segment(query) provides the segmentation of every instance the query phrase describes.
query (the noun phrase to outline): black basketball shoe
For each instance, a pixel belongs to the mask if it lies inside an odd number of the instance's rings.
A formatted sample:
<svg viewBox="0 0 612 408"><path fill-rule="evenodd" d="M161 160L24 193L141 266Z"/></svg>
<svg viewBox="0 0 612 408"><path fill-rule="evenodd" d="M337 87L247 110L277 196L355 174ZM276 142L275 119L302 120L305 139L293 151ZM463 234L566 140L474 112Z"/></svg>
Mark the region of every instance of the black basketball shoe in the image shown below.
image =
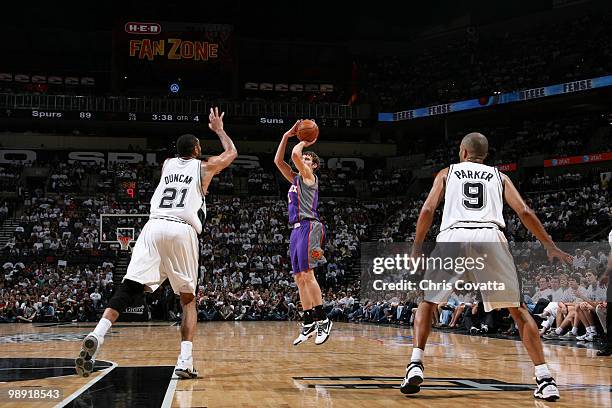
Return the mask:
<svg viewBox="0 0 612 408"><path fill-rule="evenodd" d="M602 349L597 352L597 356L608 356L612 355L612 347L610 346L608 346Z"/></svg>
<svg viewBox="0 0 612 408"><path fill-rule="evenodd" d="M560 398L560 394L554 379L550 377L546 378L542 378L541 380L536 380L537 384L537 388L534 392L534 397L539 399L543 399L550 402L556 401Z"/></svg>
<svg viewBox="0 0 612 408"><path fill-rule="evenodd" d="M424 367L421 361L414 361L409 364L406 369L406 373L404 378L401 384L400 391L404 394L412 394L420 392L420 386L424 379L424 373L423 375Z"/></svg>

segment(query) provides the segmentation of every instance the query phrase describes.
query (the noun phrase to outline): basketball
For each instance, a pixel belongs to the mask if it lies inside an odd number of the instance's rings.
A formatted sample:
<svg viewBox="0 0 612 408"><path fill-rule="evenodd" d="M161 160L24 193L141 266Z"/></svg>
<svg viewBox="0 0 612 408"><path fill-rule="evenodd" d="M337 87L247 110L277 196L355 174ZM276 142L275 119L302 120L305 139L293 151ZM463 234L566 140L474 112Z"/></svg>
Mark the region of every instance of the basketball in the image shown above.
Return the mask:
<svg viewBox="0 0 612 408"><path fill-rule="evenodd" d="M300 141L311 142L317 140L319 133L319 129L317 125L314 121L310 120L304 120L298 125L297 136Z"/></svg>

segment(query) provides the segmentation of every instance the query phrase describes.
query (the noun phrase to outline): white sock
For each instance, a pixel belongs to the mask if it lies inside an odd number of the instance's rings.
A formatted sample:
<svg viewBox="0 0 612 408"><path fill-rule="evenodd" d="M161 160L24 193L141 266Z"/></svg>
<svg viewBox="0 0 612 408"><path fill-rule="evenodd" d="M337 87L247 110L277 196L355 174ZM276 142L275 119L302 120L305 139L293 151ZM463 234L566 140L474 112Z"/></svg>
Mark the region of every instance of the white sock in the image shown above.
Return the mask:
<svg viewBox="0 0 612 408"><path fill-rule="evenodd" d="M578 331L578 327L573 327L571 331L571 332L574 336L577 335Z"/></svg>
<svg viewBox="0 0 612 408"><path fill-rule="evenodd" d="M543 378L550 378L552 377L548 368L546 364L544 363L545 364L537 365L535 367L535 374L537 379L540 380Z"/></svg>
<svg viewBox="0 0 612 408"><path fill-rule="evenodd" d="M555 321L555 317L551 316L547 319L547 320L543 322L543 327L545 323L547 325L545 326L547 329L551 327L552 327L553 322Z"/></svg>
<svg viewBox="0 0 612 408"><path fill-rule="evenodd" d="M109 320L105 318L101 318L93 332L94 333L98 336L103 338L111 327L113 323Z"/></svg>
<svg viewBox="0 0 612 408"><path fill-rule="evenodd" d="M184 359L188 359L193 356L192 355L192 342L188 341L182 341L181 344L181 358Z"/></svg>
<svg viewBox="0 0 612 408"><path fill-rule="evenodd" d="M559 335L561 335L563 333L563 329L560 327L559 327L555 329L555 333Z"/></svg>
<svg viewBox="0 0 612 408"><path fill-rule="evenodd" d="M588 327L587 328L587 332L589 332L594 335L598 334L597 333L596 328L595 326L590 326Z"/></svg>
<svg viewBox="0 0 612 408"><path fill-rule="evenodd" d="M421 362L423 357L424 351L423 349L417 348L413 348L411 359L411 362Z"/></svg>

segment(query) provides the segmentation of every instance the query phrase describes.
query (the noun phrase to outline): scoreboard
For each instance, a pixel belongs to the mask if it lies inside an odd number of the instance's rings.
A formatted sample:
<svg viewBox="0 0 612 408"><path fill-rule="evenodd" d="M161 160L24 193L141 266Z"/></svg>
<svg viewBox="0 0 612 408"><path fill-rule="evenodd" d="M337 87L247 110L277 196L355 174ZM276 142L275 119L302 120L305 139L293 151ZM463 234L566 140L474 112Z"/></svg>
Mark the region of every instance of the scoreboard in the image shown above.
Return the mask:
<svg viewBox="0 0 612 408"><path fill-rule="evenodd" d="M49 110L37 109L0 109L0 118L4 118L27 119L39 121L56 120L66 120L87 122L88 121L152 122L162 122L175 123L179 122L186 123L200 123L201 119L207 121L207 116L199 114L180 114L159 112L153 113L121 112L113 112L77 111Z"/></svg>
<svg viewBox="0 0 612 408"><path fill-rule="evenodd" d="M115 193L116 197L119 202L138 202L138 184L136 180L129 179L115 179Z"/></svg>
<svg viewBox="0 0 612 408"><path fill-rule="evenodd" d="M81 123L92 122L121 122L144 123L179 123L197 125L208 123L208 115L200 113L192 114L182 114L162 112L105 112L84 110L76 111L37 109L20 109L0 108L0 119L18 119L39 122L76 121ZM225 122L234 124L268 126L292 126L297 118L285 117L233 116ZM345 128L360 128L370 126L370 119L346 119L321 117L315 119L320 127Z"/></svg>

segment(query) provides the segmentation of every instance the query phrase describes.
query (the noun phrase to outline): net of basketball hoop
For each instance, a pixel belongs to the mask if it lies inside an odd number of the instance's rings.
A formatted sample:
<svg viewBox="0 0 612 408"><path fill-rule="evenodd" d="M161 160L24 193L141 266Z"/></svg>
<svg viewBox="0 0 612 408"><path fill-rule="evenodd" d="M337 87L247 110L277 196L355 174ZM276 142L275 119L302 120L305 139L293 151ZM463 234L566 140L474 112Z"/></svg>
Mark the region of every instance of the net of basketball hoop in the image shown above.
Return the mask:
<svg viewBox="0 0 612 408"><path fill-rule="evenodd" d="M124 236L122 235L117 237L119 244L120 242L121 250L127 251L130 247L129 245L132 240L133 239L129 236Z"/></svg>
<svg viewBox="0 0 612 408"><path fill-rule="evenodd" d="M131 249L130 244L134 239L134 228L128 227L129 228L120 227L116 229L116 236L121 248L121 250L126 251Z"/></svg>

